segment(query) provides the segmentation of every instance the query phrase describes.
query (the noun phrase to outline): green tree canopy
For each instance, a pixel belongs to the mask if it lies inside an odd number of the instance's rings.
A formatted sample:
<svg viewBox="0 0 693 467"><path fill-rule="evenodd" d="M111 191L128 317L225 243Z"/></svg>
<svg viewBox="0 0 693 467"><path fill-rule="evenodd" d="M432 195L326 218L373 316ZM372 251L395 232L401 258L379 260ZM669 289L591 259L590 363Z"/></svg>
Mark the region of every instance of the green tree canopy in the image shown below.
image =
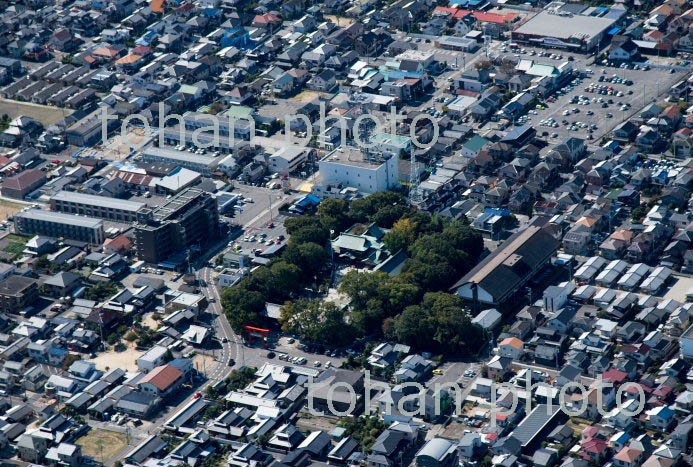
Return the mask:
<svg viewBox="0 0 693 467"><path fill-rule="evenodd" d="M222 306L231 326L236 333L241 333L244 325L253 325L259 323L261 314L265 307L266 301L262 293L247 288L239 284L238 286L224 288L222 292Z"/></svg>
<svg viewBox="0 0 693 467"><path fill-rule="evenodd" d="M353 333L350 326L345 322L345 311L332 302L323 300L318 298L314 299L302 299L291 302L286 302L281 309L280 322L284 331L295 334L311 342L335 345L343 345L353 340Z"/></svg>
<svg viewBox="0 0 693 467"><path fill-rule="evenodd" d="M443 292L427 293L421 304L407 307L391 324L393 334L400 341L421 349L428 349L445 353L462 354L475 354L484 344L482 331L480 327L472 323L463 306L463 301L459 296Z"/></svg>

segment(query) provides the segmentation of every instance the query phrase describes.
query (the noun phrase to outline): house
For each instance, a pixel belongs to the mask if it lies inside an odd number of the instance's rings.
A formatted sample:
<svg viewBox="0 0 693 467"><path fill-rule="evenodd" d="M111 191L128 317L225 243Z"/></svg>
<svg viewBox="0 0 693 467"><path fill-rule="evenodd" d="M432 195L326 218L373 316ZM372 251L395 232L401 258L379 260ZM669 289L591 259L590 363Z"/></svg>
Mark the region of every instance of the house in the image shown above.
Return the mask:
<svg viewBox="0 0 693 467"><path fill-rule="evenodd" d="M638 47L633 40L626 36L615 36L612 40L609 50L609 59L618 62L629 62L638 57L639 53Z"/></svg>
<svg viewBox="0 0 693 467"><path fill-rule="evenodd" d="M336 86L336 74L331 70L325 70L320 73L314 76L308 80L307 85L308 88L315 91L326 92L331 92Z"/></svg>
<svg viewBox="0 0 693 467"><path fill-rule="evenodd" d="M644 451L637 449L633 447L625 446L614 456L613 461L615 466L622 467L636 467L640 465L644 459Z"/></svg>
<svg viewBox="0 0 693 467"><path fill-rule="evenodd" d="M82 276L68 271L61 271L45 281L43 285L43 288L46 294L55 297L62 297L70 295L81 283Z"/></svg>
<svg viewBox="0 0 693 467"><path fill-rule="evenodd" d="M646 411L647 425L652 428L662 432L667 432L668 430L675 421L674 417L675 413L672 409L667 406L659 406Z"/></svg>
<svg viewBox="0 0 693 467"><path fill-rule="evenodd" d="M29 194L45 183L46 179L45 173L37 169L30 169L19 173L4 180L0 193L6 197L17 199L24 199Z"/></svg>
<svg viewBox="0 0 693 467"><path fill-rule="evenodd" d="M499 356L509 358L513 360L520 360L524 353L524 342L517 338L513 337L510 337L503 340L499 345Z"/></svg>
<svg viewBox="0 0 693 467"><path fill-rule="evenodd" d="M478 135L475 135L465 143L462 148L462 155L467 158L472 159L479 155L480 151L490 144L490 141L487 139Z"/></svg>
<svg viewBox="0 0 693 467"><path fill-rule="evenodd" d="M152 394L163 399L172 394L182 385L184 379L182 371L175 367L169 364L160 366L153 369L148 373L139 381L139 385L142 391L148 393Z"/></svg>
<svg viewBox="0 0 693 467"><path fill-rule="evenodd" d="M145 419L149 418L159 406L162 400L156 395L149 392L139 391L134 391L127 394L118 400L115 405L115 409L118 411L138 418Z"/></svg>

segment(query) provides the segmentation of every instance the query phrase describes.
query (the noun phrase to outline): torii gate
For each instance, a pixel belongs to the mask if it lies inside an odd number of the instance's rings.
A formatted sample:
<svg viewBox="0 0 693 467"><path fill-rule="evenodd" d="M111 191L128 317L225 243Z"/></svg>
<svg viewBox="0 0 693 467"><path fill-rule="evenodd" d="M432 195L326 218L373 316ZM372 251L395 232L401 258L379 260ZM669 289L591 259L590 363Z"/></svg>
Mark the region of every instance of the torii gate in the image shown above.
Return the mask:
<svg viewBox="0 0 693 467"><path fill-rule="evenodd" d="M270 332L269 329L258 328L246 325L244 328L247 331L249 343L252 347L253 340L253 336L254 337L262 338L264 348L267 348L267 338Z"/></svg>

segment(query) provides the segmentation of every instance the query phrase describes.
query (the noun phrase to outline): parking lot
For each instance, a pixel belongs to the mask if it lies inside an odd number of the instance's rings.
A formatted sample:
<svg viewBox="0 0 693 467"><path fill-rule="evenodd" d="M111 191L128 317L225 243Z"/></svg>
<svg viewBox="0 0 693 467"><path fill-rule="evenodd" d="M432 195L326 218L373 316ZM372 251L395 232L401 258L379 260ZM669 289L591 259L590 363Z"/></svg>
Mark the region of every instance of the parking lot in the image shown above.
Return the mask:
<svg viewBox="0 0 693 467"><path fill-rule="evenodd" d="M532 110L524 117L517 120L516 125L529 124L535 127L540 134L558 143L569 136L597 140L606 135L616 126L638 112L647 105L658 100L683 76L685 72L654 68L648 69L629 69L591 64L592 57L583 55L573 54L571 63L576 71L584 72L538 107ZM512 54L517 59L529 59L539 63L557 65L569 59L568 54L540 49L524 48Z"/></svg>
<svg viewBox="0 0 693 467"><path fill-rule="evenodd" d="M241 184L236 182L233 192L240 194L242 198L236 203L232 210L226 212L222 218L232 224L238 225L243 229L229 242L227 250L242 251L252 254L259 250L265 250L271 246L285 242L289 238L283 224L286 217L277 210L293 196L285 194L282 190L272 190L267 188Z"/></svg>

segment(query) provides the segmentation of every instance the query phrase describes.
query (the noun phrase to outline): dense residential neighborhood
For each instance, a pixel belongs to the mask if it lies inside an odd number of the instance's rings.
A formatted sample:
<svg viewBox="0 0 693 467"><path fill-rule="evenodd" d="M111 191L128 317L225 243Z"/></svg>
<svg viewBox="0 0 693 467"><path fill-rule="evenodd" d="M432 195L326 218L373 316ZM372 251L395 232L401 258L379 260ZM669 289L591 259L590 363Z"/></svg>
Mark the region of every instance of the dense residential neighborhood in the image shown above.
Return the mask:
<svg viewBox="0 0 693 467"><path fill-rule="evenodd" d="M0 459L3 466L231 467L359 467L556 466L673 467L693 464L693 44L693 5L685 0L594 2L491 0L256 0L0 0Z"/></svg>

